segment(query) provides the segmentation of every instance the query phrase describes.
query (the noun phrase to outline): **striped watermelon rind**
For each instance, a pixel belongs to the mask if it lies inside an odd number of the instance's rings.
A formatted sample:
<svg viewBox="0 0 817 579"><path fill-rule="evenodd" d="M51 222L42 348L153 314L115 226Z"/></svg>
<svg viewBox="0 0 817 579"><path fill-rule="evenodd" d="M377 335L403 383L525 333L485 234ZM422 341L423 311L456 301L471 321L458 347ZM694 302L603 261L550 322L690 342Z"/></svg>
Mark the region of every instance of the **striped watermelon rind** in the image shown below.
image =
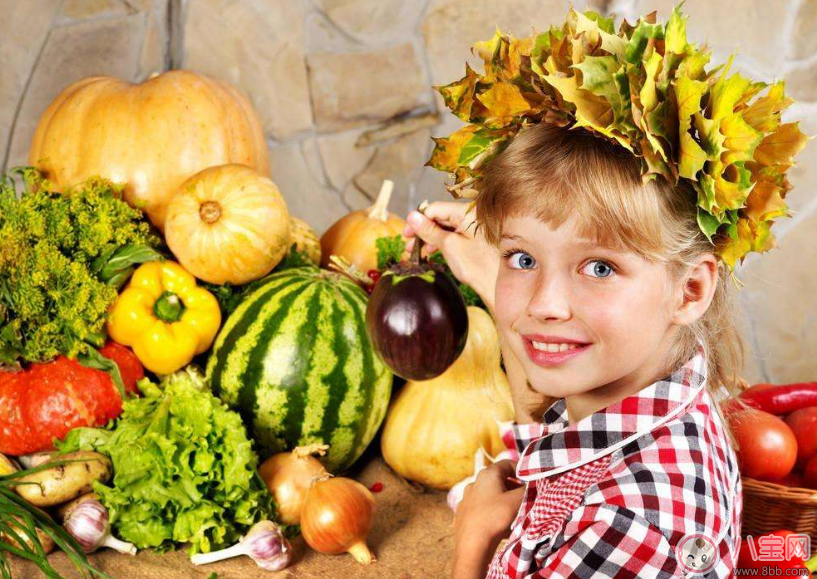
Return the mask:
<svg viewBox="0 0 817 579"><path fill-rule="evenodd" d="M323 462L329 471L335 473L345 471L359 458L373 438L385 417L391 393L392 374L376 355L366 330L365 319L367 296L357 285L342 275L312 267L287 269L271 276L243 300L227 320L216 340L207 365L207 376L215 394L241 413L256 442L262 457L311 443L325 443L331 447Z"/></svg>

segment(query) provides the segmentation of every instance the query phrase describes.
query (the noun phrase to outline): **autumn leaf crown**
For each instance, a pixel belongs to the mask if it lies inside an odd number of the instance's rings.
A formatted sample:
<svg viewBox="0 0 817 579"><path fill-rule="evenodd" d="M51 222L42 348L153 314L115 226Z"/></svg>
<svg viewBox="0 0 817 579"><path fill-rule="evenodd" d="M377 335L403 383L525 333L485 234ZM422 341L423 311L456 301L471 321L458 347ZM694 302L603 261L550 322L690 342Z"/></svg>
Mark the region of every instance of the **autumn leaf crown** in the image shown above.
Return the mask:
<svg viewBox="0 0 817 579"><path fill-rule="evenodd" d="M751 251L764 252L776 246L769 228L775 218L787 215L785 196L792 186L785 176L794 156L810 139L793 123L780 123L781 112L794 101L784 95L784 80L770 84L728 74L733 59L707 72L710 51L688 43L681 1L666 23L656 22L656 12L640 18L634 26L624 20L615 34L613 19L589 10L579 13L571 7L564 25L519 40L498 30L492 39L475 44L471 50L485 61L485 74L478 74L467 65L463 79L437 88L451 112L468 124L445 138L434 138L436 145L427 165L454 175L454 183L447 188L456 197L473 198L478 195L484 163L503 150L523 128L542 122L591 131L596 136L614 141L641 159L642 179L646 182L659 176L676 185L681 177L690 181L698 196L698 224L730 270Z"/></svg>

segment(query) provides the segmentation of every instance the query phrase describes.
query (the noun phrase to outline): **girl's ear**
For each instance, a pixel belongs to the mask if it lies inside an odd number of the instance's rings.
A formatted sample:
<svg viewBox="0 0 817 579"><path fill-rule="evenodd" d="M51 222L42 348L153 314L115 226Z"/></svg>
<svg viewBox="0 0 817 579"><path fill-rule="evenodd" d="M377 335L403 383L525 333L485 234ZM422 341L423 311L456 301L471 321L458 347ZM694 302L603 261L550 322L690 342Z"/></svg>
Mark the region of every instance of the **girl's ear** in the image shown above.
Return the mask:
<svg viewBox="0 0 817 579"><path fill-rule="evenodd" d="M714 296L719 277L718 261L713 253L704 253L697 259L695 265L690 268L682 282L672 315L672 322L677 325L682 326L690 325L702 317L709 307Z"/></svg>

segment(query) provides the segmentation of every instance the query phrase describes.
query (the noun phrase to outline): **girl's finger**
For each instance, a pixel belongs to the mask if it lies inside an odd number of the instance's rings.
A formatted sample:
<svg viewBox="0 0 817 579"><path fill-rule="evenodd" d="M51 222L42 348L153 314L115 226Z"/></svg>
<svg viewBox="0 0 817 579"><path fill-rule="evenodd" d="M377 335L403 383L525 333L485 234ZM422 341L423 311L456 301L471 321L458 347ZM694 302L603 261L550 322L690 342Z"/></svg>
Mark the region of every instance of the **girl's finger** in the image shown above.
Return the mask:
<svg viewBox="0 0 817 579"><path fill-rule="evenodd" d="M456 202L433 202L426 207L423 213L429 218L441 224L452 228L456 228L460 224L467 214L470 203Z"/></svg>
<svg viewBox="0 0 817 579"><path fill-rule="evenodd" d="M453 234L443 229L432 220L428 218L424 215L416 211L412 211L407 217L407 221L416 234L423 239L426 243L437 246L441 245L446 236Z"/></svg>

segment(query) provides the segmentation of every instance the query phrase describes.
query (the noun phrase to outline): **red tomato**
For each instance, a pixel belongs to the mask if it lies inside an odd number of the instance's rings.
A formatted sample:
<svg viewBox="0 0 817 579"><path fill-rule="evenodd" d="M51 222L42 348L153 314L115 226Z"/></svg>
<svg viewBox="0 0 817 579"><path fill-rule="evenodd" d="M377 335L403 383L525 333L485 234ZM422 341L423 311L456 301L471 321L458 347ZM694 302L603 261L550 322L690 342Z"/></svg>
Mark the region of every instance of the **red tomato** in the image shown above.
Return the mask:
<svg viewBox="0 0 817 579"><path fill-rule="evenodd" d="M770 481L775 483L794 488L806 488L807 486L804 480L804 477L796 472L793 471L788 474L782 478L778 480Z"/></svg>
<svg viewBox="0 0 817 579"><path fill-rule="evenodd" d="M803 479L804 481L804 486L808 488L817 489L817 455L815 455L805 464Z"/></svg>
<svg viewBox="0 0 817 579"><path fill-rule="evenodd" d="M790 427L796 438L798 447L797 460L797 465L802 466L813 456L817 453L817 407L807 407L791 412L785 419L786 424Z"/></svg>
<svg viewBox="0 0 817 579"><path fill-rule="evenodd" d="M778 480L789 474L794 466L797 456L797 441L791 430L783 420L769 413L753 409L749 409L729 416L730 425L738 443L737 455L742 473L746 476L762 480Z"/></svg>

